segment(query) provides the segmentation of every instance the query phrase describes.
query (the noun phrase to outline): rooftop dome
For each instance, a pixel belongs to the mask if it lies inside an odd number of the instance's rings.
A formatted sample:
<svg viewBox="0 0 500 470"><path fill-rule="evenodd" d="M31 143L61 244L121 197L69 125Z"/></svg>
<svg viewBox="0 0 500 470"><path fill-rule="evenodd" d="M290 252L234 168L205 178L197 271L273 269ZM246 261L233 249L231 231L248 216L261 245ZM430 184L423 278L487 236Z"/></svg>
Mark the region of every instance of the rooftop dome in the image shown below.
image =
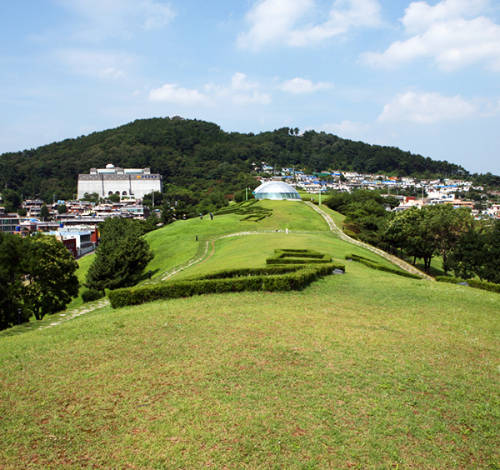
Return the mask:
<svg viewBox="0 0 500 470"><path fill-rule="evenodd" d="M256 199L288 200L302 200L299 194L294 187L286 183L277 181L271 181L263 184L256 189L254 193Z"/></svg>

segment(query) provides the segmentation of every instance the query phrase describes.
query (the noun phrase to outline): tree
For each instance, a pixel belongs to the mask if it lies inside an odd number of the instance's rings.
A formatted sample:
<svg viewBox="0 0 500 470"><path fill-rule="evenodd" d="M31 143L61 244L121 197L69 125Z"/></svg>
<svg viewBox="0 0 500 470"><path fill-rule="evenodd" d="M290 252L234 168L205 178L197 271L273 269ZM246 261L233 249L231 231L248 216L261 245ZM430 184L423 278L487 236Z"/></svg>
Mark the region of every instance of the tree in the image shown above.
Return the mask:
<svg viewBox="0 0 500 470"><path fill-rule="evenodd" d="M63 310L74 296L78 296L79 282L75 272L79 265L61 241L57 240L54 236L38 234L28 238L27 256L25 270L28 282L24 289L23 298L24 307L32 313L38 321L46 314L52 314Z"/></svg>
<svg viewBox="0 0 500 470"><path fill-rule="evenodd" d="M68 209L66 205L64 204L62 204L58 206L57 210L58 214L64 214L68 212Z"/></svg>
<svg viewBox="0 0 500 470"><path fill-rule="evenodd" d="M116 203L120 202L120 196L117 194L112 194L107 197L108 200L114 203Z"/></svg>
<svg viewBox="0 0 500 470"><path fill-rule="evenodd" d="M12 212L16 211L21 205L21 198L17 192L11 189L5 189L2 194L3 203L4 209L5 207L5 212Z"/></svg>
<svg viewBox="0 0 500 470"><path fill-rule="evenodd" d="M443 266L446 274L448 268L447 259L449 255L456 247L460 237L472 227L473 219L469 210L465 208L454 209L450 204L444 204L435 206L426 206L421 209L424 215L424 226L431 236L433 240L433 244L437 252L442 256L444 265Z"/></svg>
<svg viewBox="0 0 500 470"><path fill-rule="evenodd" d="M85 201L97 203L99 203L99 194L94 192L90 194L86 192L83 197L82 200Z"/></svg>
<svg viewBox="0 0 500 470"><path fill-rule="evenodd" d="M101 240L95 258L88 271L85 284L87 288L103 291L107 288L113 289L135 285L140 274L154 256L146 240L141 237L141 230L133 221L119 218L109 218L100 226Z"/></svg>
<svg viewBox="0 0 500 470"><path fill-rule="evenodd" d="M401 246L409 256L414 257L414 265L417 257L424 261L424 271L429 272L432 258L436 250L434 243L434 239L428 230L424 223L426 215L425 209L419 209L415 207L398 213L387 225L386 234L387 239L392 241L396 247Z"/></svg>
<svg viewBox="0 0 500 470"><path fill-rule="evenodd" d="M471 227L466 233L462 234L455 248L448 258L446 264L446 271L451 270L454 272L455 276L464 279L470 279L477 275L482 281L485 277L484 267L487 261L487 244L485 234Z"/></svg>
<svg viewBox="0 0 500 470"><path fill-rule="evenodd" d="M21 237L16 235L6 234L0 231L0 329L4 329L16 324L18 320L18 309L22 307L22 295L23 289L22 278L24 274L23 268L26 250L25 251L26 240ZM26 310L22 310L22 321L26 321L30 318Z"/></svg>
<svg viewBox="0 0 500 470"><path fill-rule="evenodd" d="M40 215L41 218L44 222L45 220L45 219L49 217L49 212L46 204L43 204L41 208Z"/></svg>

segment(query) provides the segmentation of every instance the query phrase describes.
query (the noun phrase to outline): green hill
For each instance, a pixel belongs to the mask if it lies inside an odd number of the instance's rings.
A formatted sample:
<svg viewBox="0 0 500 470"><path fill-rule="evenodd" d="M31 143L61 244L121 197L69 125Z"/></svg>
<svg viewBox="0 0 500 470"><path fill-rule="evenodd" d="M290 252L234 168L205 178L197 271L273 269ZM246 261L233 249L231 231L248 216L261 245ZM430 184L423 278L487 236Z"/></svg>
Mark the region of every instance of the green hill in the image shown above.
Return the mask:
<svg viewBox="0 0 500 470"><path fill-rule="evenodd" d="M499 355L500 324L497 294L459 286L406 278L343 260L345 254L354 252L389 266L389 262L336 237L317 213L301 202L263 202L274 214L260 222L240 222L236 214L179 222L146 235L157 255L149 267L155 272L152 282L156 282L181 264L187 267L172 277L179 279L224 268L262 265L275 248L309 248L330 254L347 265L345 275L326 276L300 291L203 295L119 309L104 306L67 321L68 311L42 322L42 327L21 334L19 327L0 335L0 469L34 469L126 468L151 469L206 468L235 469L414 468L425 469L498 468L500 462ZM185 264L199 255L203 259L189 267ZM209 251L202 255L208 241Z"/></svg>
<svg viewBox="0 0 500 470"><path fill-rule="evenodd" d="M447 177L469 175L461 166L444 161L438 161L395 148L356 142L323 132L307 131L299 137L288 127L258 134L226 133L216 124L195 120L172 120L168 118L155 118L135 121L120 127L23 151L0 154L0 187L8 187L27 197L41 195L44 200L51 201L55 192L57 198L73 198L76 191L78 173L88 173L91 167L103 167L109 163L124 167L139 168L150 167L154 173L162 173L165 183L189 189L191 198L201 198L201 192L216 186L227 194L257 184L249 176L255 162L259 167L262 160L277 166L293 166L311 171L321 171L329 168L370 172L396 173L402 175L442 176Z"/></svg>

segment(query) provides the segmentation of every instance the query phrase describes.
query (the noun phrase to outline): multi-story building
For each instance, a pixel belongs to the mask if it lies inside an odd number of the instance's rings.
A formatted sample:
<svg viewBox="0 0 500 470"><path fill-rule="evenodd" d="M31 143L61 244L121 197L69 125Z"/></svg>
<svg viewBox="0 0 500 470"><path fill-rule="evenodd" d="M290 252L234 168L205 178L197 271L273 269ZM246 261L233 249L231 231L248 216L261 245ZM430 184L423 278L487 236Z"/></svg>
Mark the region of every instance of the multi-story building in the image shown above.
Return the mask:
<svg viewBox="0 0 500 470"><path fill-rule="evenodd" d="M104 198L114 194L120 195L121 198L142 199L145 195L155 191L162 191L162 178L160 174L152 174L149 168L141 169L127 169L116 167L112 164L108 164L105 169L101 169L91 168L90 174L80 174L78 178L78 199L84 198L85 193L91 194L95 193Z"/></svg>
<svg viewBox="0 0 500 470"><path fill-rule="evenodd" d="M18 214L5 213L4 207L0 207L0 231L13 234L16 230L16 228L19 224L19 218Z"/></svg>

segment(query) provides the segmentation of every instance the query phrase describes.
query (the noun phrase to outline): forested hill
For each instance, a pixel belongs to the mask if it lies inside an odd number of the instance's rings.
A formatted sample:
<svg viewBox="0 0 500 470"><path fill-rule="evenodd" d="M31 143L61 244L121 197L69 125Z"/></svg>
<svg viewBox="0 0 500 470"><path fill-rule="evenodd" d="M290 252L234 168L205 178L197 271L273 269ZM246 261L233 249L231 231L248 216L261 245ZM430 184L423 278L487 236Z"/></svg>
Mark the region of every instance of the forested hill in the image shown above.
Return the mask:
<svg viewBox="0 0 500 470"><path fill-rule="evenodd" d="M460 166L444 161L436 161L392 147L386 147L351 141L323 132L308 131L298 137L298 129L285 128L258 134L225 133L217 124L195 120L176 120L168 118L155 118L135 121L120 127L15 153L6 153L0 156L0 188L8 187L28 197L38 196L51 201L53 192L60 198L71 198L76 191L78 173L88 173L91 167L103 167L110 162L116 166L138 168L150 167L153 172L162 174L165 182L183 186L195 184L206 188L218 183L228 183L249 173L254 162L258 164L263 161L280 166L293 166L311 171L331 169L352 170L360 172L381 172L430 177L436 175L446 177L467 176L468 172Z"/></svg>

